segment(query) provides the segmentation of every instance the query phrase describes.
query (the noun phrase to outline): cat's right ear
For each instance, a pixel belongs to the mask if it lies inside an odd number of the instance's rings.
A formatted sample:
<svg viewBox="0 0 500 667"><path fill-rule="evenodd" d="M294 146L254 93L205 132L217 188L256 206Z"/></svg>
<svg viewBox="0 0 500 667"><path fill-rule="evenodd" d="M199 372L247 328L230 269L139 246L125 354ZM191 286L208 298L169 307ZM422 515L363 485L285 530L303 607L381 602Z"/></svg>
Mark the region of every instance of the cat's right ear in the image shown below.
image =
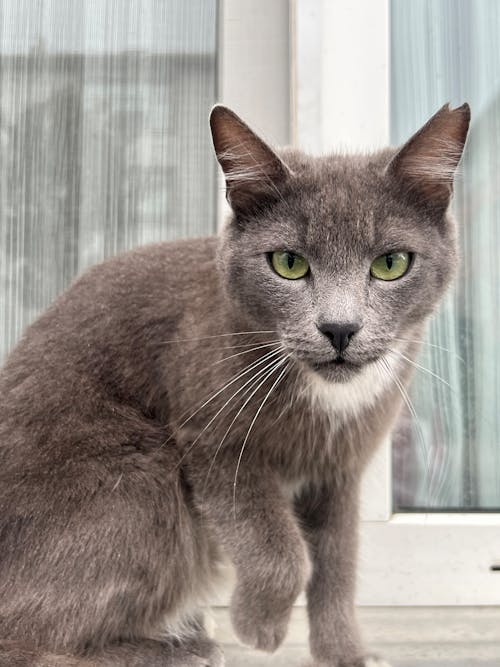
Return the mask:
<svg viewBox="0 0 500 667"><path fill-rule="evenodd" d="M419 201L439 210L446 209L450 201L455 173L463 152L470 121L470 109L468 103L452 110L447 103L405 144L393 158L387 168L386 173L397 179L403 188Z"/></svg>
<svg viewBox="0 0 500 667"><path fill-rule="evenodd" d="M235 212L243 212L260 207L264 202L281 197L280 189L291 173L289 169L270 147L261 139L230 109L222 105L215 105L210 115L210 124L215 152L224 173L226 182L226 198Z"/></svg>

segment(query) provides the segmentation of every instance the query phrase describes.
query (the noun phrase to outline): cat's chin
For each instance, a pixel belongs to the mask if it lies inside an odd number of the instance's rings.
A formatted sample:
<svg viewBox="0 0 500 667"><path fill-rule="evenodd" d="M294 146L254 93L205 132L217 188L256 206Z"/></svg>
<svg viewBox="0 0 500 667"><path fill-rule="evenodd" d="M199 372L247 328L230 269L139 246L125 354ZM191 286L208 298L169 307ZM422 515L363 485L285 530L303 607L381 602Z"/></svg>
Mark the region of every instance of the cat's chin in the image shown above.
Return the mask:
<svg viewBox="0 0 500 667"><path fill-rule="evenodd" d="M362 365L355 364L344 359L322 362L313 362L309 364L310 368L324 379L331 382L347 383L361 371L363 367Z"/></svg>

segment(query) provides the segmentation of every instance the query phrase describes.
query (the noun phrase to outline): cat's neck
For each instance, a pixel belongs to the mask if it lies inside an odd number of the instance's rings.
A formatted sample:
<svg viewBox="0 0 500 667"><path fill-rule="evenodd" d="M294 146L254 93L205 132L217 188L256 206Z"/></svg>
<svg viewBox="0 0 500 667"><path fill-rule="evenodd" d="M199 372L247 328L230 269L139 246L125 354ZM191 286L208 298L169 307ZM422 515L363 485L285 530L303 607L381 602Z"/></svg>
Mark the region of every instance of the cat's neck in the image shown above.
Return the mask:
<svg viewBox="0 0 500 667"><path fill-rule="evenodd" d="M361 369L359 373L346 382L334 382L326 380L313 371L305 368L301 371L304 377L302 392L307 395L314 408L336 416L342 419L354 417L362 413L365 409L373 407L383 396L391 386L391 377L376 364L372 363Z"/></svg>

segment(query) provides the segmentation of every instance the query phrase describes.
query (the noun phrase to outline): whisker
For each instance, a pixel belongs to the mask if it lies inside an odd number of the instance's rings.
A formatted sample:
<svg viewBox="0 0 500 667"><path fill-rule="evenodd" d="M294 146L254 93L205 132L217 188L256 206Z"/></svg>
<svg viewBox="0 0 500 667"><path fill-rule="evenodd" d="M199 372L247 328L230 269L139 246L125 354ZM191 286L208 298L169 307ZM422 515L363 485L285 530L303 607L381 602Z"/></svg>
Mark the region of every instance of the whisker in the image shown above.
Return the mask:
<svg viewBox="0 0 500 667"><path fill-rule="evenodd" d="M398 389L400 394L408 409L417 427L420 444L424 458L425 470L428 494L430 495L431 481L431 473L429 457L429 451L424 437L422 428L418 416L411 400L404 386L393 370L388 362L385 358L381 358L382 367L386 369L388 376L392 378Z"/></svg>
<svg viewBox="0 0 500 667"><path fill-rule="evenodd" d="M439 380L452 391L454 391L450 383L440 376L433 371L427 368L413 360L397 350L393 349L389 349L389 352L397 355L403 359L411 365L417 369L422 371Z"/></svg>
<svg viewBox="0 0 500 667"><path fill-rule="evenodd" d="M444 485L444 479L448 458L448 451L446 445L444 445L445 449L444 457L433 457L439 465L439 467L433 466L429 484L429 496L433 495L436 499L439 495ZM400 352L392 349L390 352L395 353L411 365L420 370L441 381L452 393L456 395L456 390L443 378L431 370L419 364Z"/></svg>
<svg viewBox="0 0 500 667"><path fill-rule="evenodd" d="M279 383L289 368L289 364L287 364L266 394L251 422L241 448L237 463L233 485L233 506L234 520L236 520L236 494L237 478L243 454L251 431L259 415L272 392ZM280 364L285 363L290 356L289 354L288 356L284 358ZM274 371L279 367L280 366L275 366Z"/></svg>
<svg viewBox="0 0 500 667"><path fill-rule="evenodd" d="M257 371L256 375L247 380L242 386L238 388L215 414L198 434L186 451L181 457L176 467L177 468L191 451L202 435L211 425L215 420L223 411L228 404L249 384L255 382L256 376L259 377L268 370L270 365L274 363L274 360L268 363L264 368ZM282 350L278 350L274 352L277 354Z"/></svg>
<svg viewBox="0 0 500 667"><path fill-rule="evenodd" d="M171 437L176 433L193 417L201 410L236 381L253 370L265 361L279 352L279 350L272 350L271 352L267 353L252 363L228 382L222 386L204 402L187 418L177 427ZM184 414L188 411L186 411L181 415L180 419L182 419Z"/></svg>
<svg viewBox="0 0 500 667"><path fill-rule="evenodd" d="M460 361L465 364L465 359L453 351L448 348L420 339L412 339L394 338L392 339L399 342L412 343L416 343L420 344L443 351L447 352L456 357Z"/></svg>
<svg viewBox="0 0 500 667"><path fill-rule="evenodd" d="M247 347L251 347L255 345L255 341L251 343L241 344L230 346L224 346L216 348L217 350L232 349ZM274 339L270 341L267 342L270 343L276 343L281 342L281 339Z"/></svg>
<svg viewBox="0 0 500 667"><path fill-rule="evenodd" d="M268 343L257 346L250 349L239 352L226 357L219 360L215 362L211 365L216 365L235 357L250 353L257 350L268 347L280 345L280 341L276 342Z"/></svg>
<svg viewBox="0 0 500 667"><path fill-rule="evenodd" d="M223 337L239 335L263 334L276 333L278 332L271 330L262 330L260 331L254 331L232 332L225 333L206 336L193 338L173 339L165 341L161 341L160 345L161 344L163 345L175 343L197 341L206 340Z"/></svg>
<svg viewBox="0 0 500 667"><path fill-rule="evenodd" d="M434 453L433 458L438 465L434 465L431 480L432 486L434 487L433 496L436 500L440 498L446 481L447 471L449 469L450 455L450 449L448 445L448 439L445 437L440 440L441 446L437 449L432 445ZM454 351L446 347L420 339L395 338L394 340L406 343L416 343L448 353L462 364L466 365L465 359ZM442 378L429 369L421 366L421 370L435 377L445 384L456 397L458 392ZM454 403L449 403L450 407L456 407ZM412 363L418 367L417 362Z"/></svg>
<svg viewBox="0 0 500 667"><path fill-rule="evenodd" d="M276 361L270 371L268 371L263 381L256 386L253 384L242 394L242 398L251 391L251 393L237 412L225 432L215 452L208 470L205 481L205 489L211 471L215 462L217 456L221 448L234 424L252 398L267 378L271 376L280 365L282 361L287 359L286 358Z"/></svg>

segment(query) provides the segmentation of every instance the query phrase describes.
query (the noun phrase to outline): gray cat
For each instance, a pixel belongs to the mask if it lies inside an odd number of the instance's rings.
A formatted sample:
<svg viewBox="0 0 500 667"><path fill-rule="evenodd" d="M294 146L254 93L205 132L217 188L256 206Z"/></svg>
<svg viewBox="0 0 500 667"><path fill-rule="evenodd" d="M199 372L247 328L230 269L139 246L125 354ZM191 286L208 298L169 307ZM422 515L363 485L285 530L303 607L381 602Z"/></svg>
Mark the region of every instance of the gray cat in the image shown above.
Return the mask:
<svg viewBox="0 0 500 667"><path fill-rule="evenodd" d="M468 105L452 110L445 106L400 150L387 149L372 155L311 157L292 149L275 152L229 109L217 105L210 116L216 154L225 174L232 215L220 237L151 245L111 259L85 273L30 327L3 367L0 379L0 667L216 667L224 664L220 650L206 635L198 610L219 576L219 565L227 556L236 568L237 582L230 607L234 630L244 643L271 652L283 641L294 600L306 589L313 667L359 667L381 663L364 655L353 610L359 480L372 453L394 424L427 318L450 283L457 261L455 225L448 212L453 176L462 153L470 119Z"/></svg>

